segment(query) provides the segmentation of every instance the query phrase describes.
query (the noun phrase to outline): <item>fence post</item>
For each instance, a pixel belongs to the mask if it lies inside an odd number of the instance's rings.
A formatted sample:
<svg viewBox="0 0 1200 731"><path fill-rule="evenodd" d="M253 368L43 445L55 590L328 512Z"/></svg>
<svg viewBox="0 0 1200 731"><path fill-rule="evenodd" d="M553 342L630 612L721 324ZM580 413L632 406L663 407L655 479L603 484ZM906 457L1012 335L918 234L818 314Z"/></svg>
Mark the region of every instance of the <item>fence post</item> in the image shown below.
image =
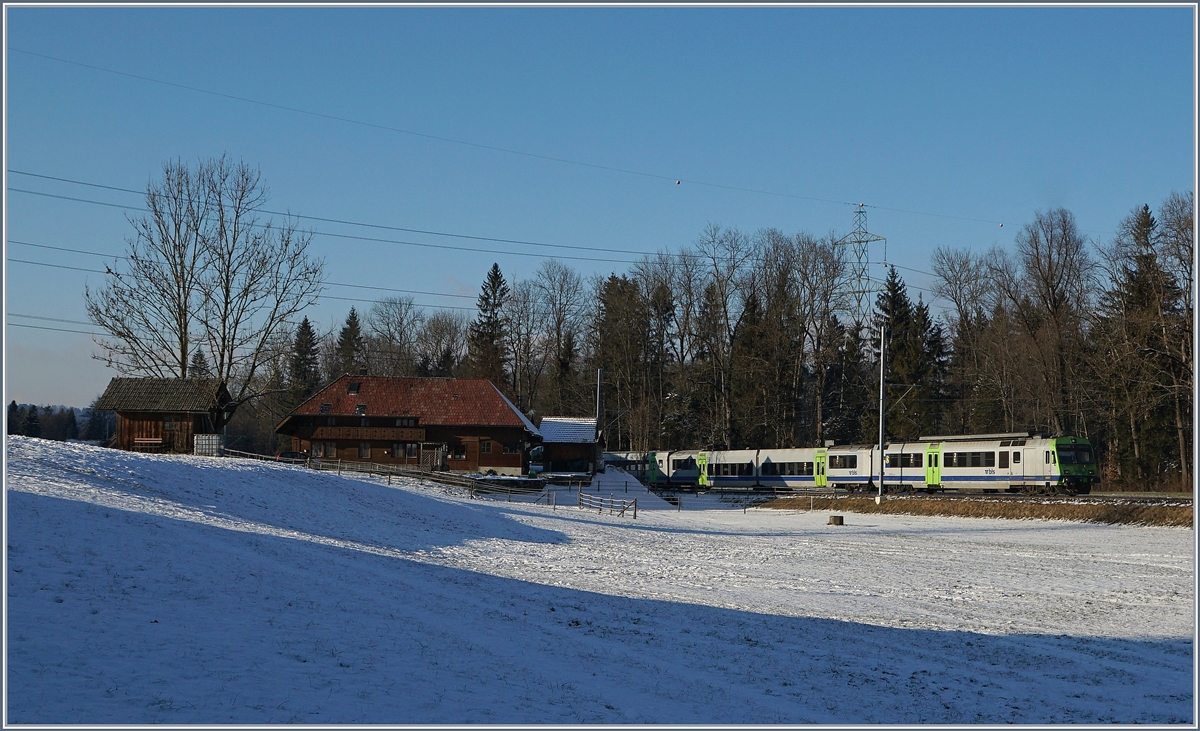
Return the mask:
<svg viewBox="0 0 1200 731"><path fill-rule="evenodd" d="M338 461L338 473L339 477L341 475L341 471L342 461L340 458Z"/></svg>
<svg viewBox="0 0 1200 731"><path fill-rule="evenodd" d="M681 502L682 504L681 496L677 495L676 500L677 498L677 512L681 512Z"/></svg>
<svg viewBox="0 0 1200 731"><path fill-rule="evenodd" d="M552 491L551 493L552 505L552 510L556 510L556 493Z"/></svg>
<svg viewBox="0 0 1200 731"><path fill-rule="evenodd" d="M627 495L628 491L628 482L626 479L625 483L624 488L625 486L625 492Z"/></svg>
<svg viewBox="0 0 1200 731"><path fill-rule="evenodd" d="M635 519L636 521L637 515L637 498L635 498L633 502L633 519Z"/></svg>
<svg viewBox="0 0 1200 731"><path fill-rule="evenodd" d="M392 474L390 471L388 474L388 486L392 486Z"/></svg>

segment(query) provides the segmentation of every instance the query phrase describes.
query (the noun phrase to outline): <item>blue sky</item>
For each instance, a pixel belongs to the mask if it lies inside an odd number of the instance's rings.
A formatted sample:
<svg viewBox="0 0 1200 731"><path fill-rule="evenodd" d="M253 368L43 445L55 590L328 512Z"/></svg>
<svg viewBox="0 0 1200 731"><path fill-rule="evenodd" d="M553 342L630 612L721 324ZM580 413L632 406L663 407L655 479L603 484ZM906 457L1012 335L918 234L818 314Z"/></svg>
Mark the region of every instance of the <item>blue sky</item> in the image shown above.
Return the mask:
<svg viewBox="0 0 1200 731"><path fill-rule="evenodd" d="M1194 20L1192 8L378 8L6 8L6 156L8 169L141 190L169 158L194 161L226 152L261 167L274 210L432 231L644 252L689 246L709 222L741 229L846 233L852 225L851 201L868 203L868 229L887 238L889 261L925 270L935 248L1011 246L1014 234L1040 209L1068 207L1091 238L1102 241L1132 208L1194 187ZM101 284L101 275L10 261L16 259L96 269L102 259L12 244L17 241L119 254L131 229L121 209L17 193L14 188L134 206L140 196L7 173L5 321L87 331L90 327L14 315L84 320L83 288ZM494 260L511 281L527 278L542 260L505 253L485 255L316 236L331 281L474 296ZM97 349L87 335L11 327L6 328L5 400L86 406L116 374L89 357ZM407 134L229 99L74 65L63 60L420 134ZM387 238L540 253L545 249L394 232ZM322 329L343 321L351 302L324 300L306 314ZM626 262L566 261L585 275L626 271ZM478 144L647 174L638 175L485 149ZM470 306L473 299L416 296L418 304ZM353 227L313 224L320 232L374 235ZM929 276L901 271L912 288L928 287ZM329 296L362 297L365 291L332 286ZM633 258L599 251L575 253L611 261Z"/></svg>

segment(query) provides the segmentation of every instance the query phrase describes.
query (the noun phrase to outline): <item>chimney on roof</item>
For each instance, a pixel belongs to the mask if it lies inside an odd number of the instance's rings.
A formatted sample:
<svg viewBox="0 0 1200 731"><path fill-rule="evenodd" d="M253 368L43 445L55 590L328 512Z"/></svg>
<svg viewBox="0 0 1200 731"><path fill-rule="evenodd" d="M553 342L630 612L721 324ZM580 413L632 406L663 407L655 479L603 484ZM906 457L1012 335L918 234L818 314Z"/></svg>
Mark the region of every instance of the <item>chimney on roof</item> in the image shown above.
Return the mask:
<svg viewBox="0 0 1200 731"><path fill-rule="evenodd" d="M366 367L362 367L359 371L359 375L364 376L368 375L368 370Z"/></svg>

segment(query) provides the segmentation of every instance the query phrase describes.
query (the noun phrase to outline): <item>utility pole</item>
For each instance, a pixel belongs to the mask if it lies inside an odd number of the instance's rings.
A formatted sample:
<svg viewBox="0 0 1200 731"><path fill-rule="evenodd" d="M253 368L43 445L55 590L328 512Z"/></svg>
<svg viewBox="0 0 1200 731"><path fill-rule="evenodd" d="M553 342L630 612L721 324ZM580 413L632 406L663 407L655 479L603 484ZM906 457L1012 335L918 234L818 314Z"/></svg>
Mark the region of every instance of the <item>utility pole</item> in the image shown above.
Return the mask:
<svg viewBox="0 0 1200 731"><path fill-rule="evenodd" d="M602 369L597 369L596 397L595 401L596 415L596 437L598 442L600 437L602 413L601 408L601 385Z"/></svg>
<svg viewBox="0 0 1200 731"><path fill-rule="evenodd" d="M879 441L880 461L879 465L880 475L876 503L881 504L883 500L884 467L886 458L884 450L885 446L885 380L886 370L885 366L886 358L886 335L887 325L886 320L881 323L880 340L880 379L879 402Z"/></svg>

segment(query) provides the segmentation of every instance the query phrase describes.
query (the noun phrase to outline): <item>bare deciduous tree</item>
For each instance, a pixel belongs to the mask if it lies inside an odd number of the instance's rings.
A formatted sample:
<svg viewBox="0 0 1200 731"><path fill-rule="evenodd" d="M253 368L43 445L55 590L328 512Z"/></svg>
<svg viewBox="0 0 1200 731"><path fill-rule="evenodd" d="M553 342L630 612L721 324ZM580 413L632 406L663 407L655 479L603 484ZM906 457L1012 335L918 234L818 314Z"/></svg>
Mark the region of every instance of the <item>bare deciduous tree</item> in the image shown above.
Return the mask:
<svg viewBox="0 0 1200 731"><path fill-rule="evenodd" d="M369 368L373 374L393 376L413 376L417 370L416 342L425 320L424 312L415 305L412 297L387 297L373 304L367 315L367 325L371 334L370 351L368 355Z"/></svg>
<svg viewBox="0 0 1200 731"><path fill-rule="evenodd" d="M136 235L129 240L124 272L108 266L104 288L84 293L88 316L109 335L96 341L106 354L99 357L125 374L188 377L188 353L194 343L208 352L213 374L226 383L237 404L259 395L257 371L277 355L275 346L300 311L314 302L323 288L323 262L308 255L311 234L300 231L294 222L260 222L258 214L268 195L258 171L224 157L201 162L194 172L180 161L165 163L162 180L148 183L146 199L149 214L131 220Z"/></svg>
<svg viewBox="0 0 1200 731"><path fill-rule="evenodd" d="M163 164L162 179L147 184L146 203L148 214L129 219L136 233L128 239L124 270L117 263L106 267L106 286L96 291L85 287L85 306L89 319L109 335L96 341L105 354L99 358L122 373L164 377L186 377L201 297L201 281L207 256L207 229L211 212L210 189L199 172L191 172L181 161L169 161Z"/></svg>

